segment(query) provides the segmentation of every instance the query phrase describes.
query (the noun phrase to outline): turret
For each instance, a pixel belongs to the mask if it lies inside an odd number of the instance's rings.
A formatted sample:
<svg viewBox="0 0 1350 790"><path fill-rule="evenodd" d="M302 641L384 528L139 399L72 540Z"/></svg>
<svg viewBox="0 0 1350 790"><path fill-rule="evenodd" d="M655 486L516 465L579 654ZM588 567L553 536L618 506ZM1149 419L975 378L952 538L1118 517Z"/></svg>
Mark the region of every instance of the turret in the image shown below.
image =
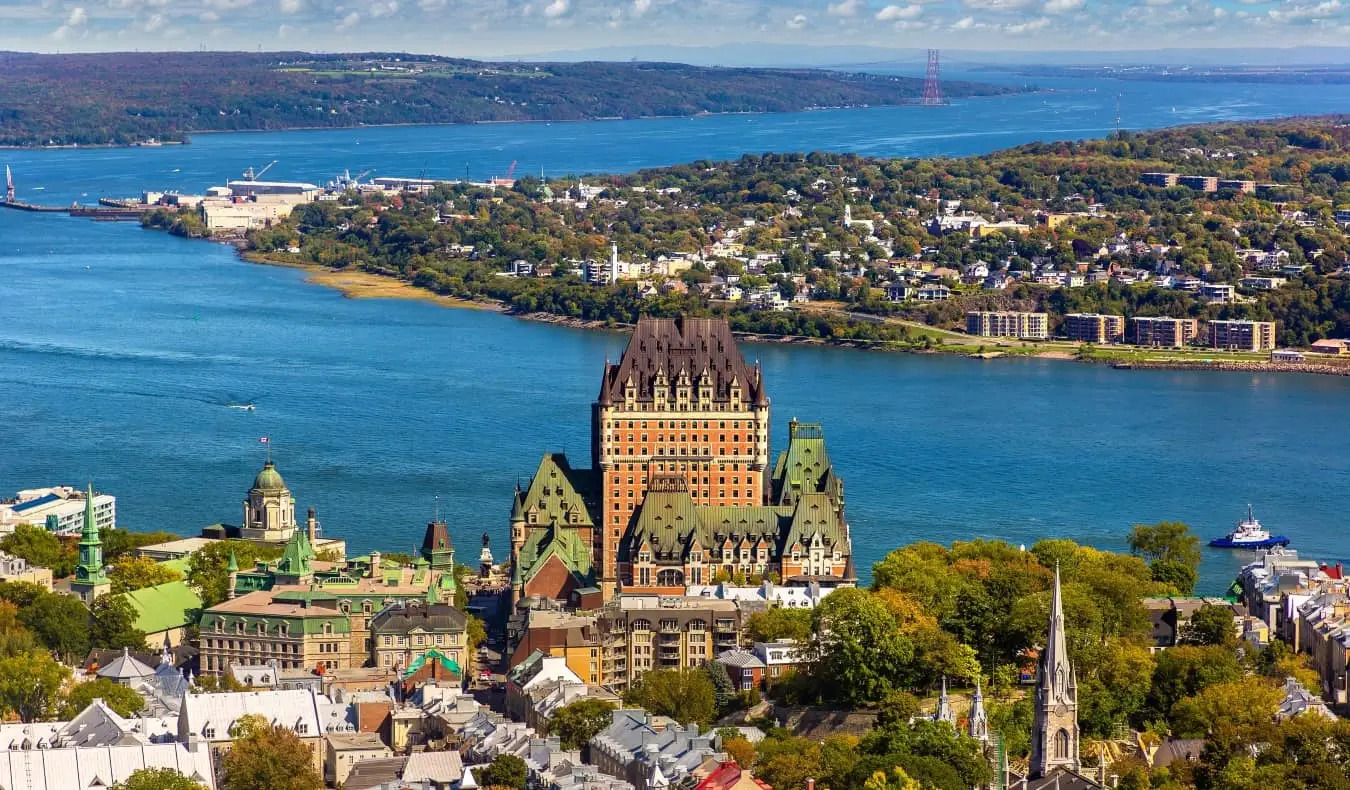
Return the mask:
<svg viewBox="0 0 1350 790"><path fill-rule="evenodd" d="M237 594L236 590L238 574L238 563L235 553L231 551L228 558L227 569L227 585L226 596L227 600L231 600L235 598Z"/></svg>
<svg viewBox="0 0 1350 790"><path fill-rule="evenodd" d="M971 738L981 742L988 742L989 738L988 719L984 708L980 680L976 677L976 687L971 706L968 721L967 733Z"/></svg>

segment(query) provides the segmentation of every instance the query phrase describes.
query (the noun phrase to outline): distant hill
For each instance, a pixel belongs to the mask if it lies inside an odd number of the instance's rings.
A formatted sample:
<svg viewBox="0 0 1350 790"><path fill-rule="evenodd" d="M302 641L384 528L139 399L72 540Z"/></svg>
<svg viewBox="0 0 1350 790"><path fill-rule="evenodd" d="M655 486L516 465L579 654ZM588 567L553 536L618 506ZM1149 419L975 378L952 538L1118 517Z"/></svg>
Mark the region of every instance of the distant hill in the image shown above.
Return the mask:
<svg viewBox="0 0 1350 790"><path fill-rule="evenodd" d="M622 61L634 58L666 60L703 65L775 67L822 67L867 68L880 65L889 68L905 68L921 76L926 64L925 50L914 48L891 48L871 46L807 45L750 42L712 46L631 45L514 55L503 59L530 62L545 60L571 62L587 60ZM1250 47L1242 48L1217 48L1083 51L1079 50L986 50L942 49L943 66L1053 66L1082 65L1298 66L1350 64L1350 47L1300 47L1296 48Z"/></svg>
<svg viewBox="0 0 1350 790"><path fill-rule="evenodd" d="M335 54L190 52L47 55L0 52L0 146L128 144L148 139L180 140L193 131L269 130L349 127L378 124L461 123L541 120L556 121L748 112L784 112L826 107L904 104L922 95L922 79L901 76L805 69L715 68L668 63L498 63L394 53ZM944 93L956 97L1008 93L1014 88L966 82L944 82Z"/></svg>

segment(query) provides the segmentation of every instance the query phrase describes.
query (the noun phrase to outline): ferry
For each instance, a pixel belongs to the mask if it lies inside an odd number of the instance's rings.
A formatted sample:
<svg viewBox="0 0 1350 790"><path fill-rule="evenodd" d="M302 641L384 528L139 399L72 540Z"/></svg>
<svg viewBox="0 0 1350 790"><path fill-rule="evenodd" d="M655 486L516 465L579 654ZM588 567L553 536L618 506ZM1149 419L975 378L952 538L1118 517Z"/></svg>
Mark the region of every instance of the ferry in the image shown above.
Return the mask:
<svg viewBox="0 0 1350 790"><path fill-rule="evenodd" d="M1291 540L1284 536L1272 536L1270 532L1264 529L1254 515L1250 504L1246 518L1239 521L1236 526L1227 536L1211 540L1209 546L1217 548L1244 549L1261 549L1287 546Z"/></svg>

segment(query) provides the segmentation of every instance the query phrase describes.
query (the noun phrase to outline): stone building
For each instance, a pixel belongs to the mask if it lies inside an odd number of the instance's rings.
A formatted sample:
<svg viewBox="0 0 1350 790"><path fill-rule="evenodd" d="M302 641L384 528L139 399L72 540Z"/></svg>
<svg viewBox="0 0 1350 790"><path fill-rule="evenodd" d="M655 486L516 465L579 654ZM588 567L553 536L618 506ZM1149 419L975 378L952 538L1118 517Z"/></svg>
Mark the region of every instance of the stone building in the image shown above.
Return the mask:
<svg viewBox="0 0 1350 790"><path fill-rule="evenodd" d="M296 529L295 516L295 500L272 461L268 460L256 477L243 504L243 519L240 537L247 540L272 543L287 542Z"/></svg>
<svg viewBox="0 0 1350 790"><path fill-rule="evenodd" d="M837 584L853 580L853 571L841 482L827 461L820 426L793 424L788 448L770 468L768 396L760 367L744 362L725 319L641 319L619 363L605 365L600 391L591 411L592 456L590 469L574 468L562 454L545 455L528 486L515 492L510 518L513 599L540 596L594 606L618 591L682 593L685 583L709 583L720 574L777 575L784 580L818 576Z"/></svg>
<svg viewBox="0 0 1350 790"><path fill-rule="evenodd" d="M449 659L460 669L467 666L467 616L449 604L419 602L389 606L378 613L369 622L371 648L370 659L375 667L405 669L433 649Z"/></svg>

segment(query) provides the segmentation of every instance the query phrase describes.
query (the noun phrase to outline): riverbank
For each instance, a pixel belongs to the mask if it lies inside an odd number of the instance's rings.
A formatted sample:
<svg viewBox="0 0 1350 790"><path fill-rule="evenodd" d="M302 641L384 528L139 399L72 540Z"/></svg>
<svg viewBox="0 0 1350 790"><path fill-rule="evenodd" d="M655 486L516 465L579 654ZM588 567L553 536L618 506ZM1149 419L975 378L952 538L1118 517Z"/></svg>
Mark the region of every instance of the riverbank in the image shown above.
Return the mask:
<svg viewBox="0 0 1350 790"><path fill-rule="evenodd" d="M1175 359L1122 360L1119 356L1094 356L1075 353L1075 348L1067 343L1032 344L988 350L987 345L996 339L971 337L967 346L937 344L932 346L881 341L872 341L736 332L736 336L746 342L782 345L830 347L859 350L955 356L988 361L1026 358L1107 365L1120 370L1200 370L1257 373L1284 373L1350 376L1350 366L1309 363L1290 363L1252 360L1238 361L1215 360L1212 356L1180 357L1191 352L1179 352ZM304 270L307 283L337 290L348 299L400 299L427 302L445 307L499 312L518 319L589 331L626 331L631 325L624 322L585 319L540 312L512 312L505 303L489 299L472 300L436 294L404 280L355 269L333 269L319 265L289 260L279 255L252 253L240 250L240 257L251 263ZM1161 352L1148 350L1153 356Z"/></svg>

